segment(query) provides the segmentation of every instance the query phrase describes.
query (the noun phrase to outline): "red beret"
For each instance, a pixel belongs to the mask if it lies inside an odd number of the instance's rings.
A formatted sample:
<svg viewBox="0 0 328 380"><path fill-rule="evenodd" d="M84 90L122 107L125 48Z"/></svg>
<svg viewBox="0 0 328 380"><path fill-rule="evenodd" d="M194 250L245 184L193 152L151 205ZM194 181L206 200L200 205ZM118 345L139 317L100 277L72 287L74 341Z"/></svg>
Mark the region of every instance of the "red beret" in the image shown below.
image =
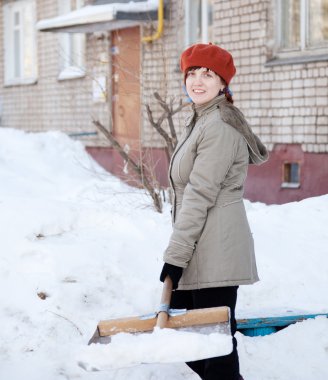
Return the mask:
<svg viewBox="0 0 328 380"><path fill-rule="evenodd" d="M193 45L185 50L181 55L180 64L181 70L185 73L188 68L197 66L200 67L204 67L210 69L224 79L227 84L227 86L236 72L232 56L229 52L217 46L210 43L208 44L197 44Z"/></svg>

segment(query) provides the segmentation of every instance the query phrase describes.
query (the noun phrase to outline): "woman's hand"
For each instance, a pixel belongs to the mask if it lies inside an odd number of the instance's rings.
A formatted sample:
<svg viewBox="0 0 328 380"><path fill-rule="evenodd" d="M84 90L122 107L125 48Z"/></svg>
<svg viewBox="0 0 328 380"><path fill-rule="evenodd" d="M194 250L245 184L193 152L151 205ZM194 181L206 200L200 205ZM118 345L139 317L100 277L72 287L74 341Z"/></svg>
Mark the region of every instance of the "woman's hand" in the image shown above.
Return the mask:
<svg viewBox="0 0 328 380"><path fill-rule="evenodd" d="M171 264L165 263L164 263L161 274L160 275L160 281L163 282L164 282L165 279L167 275L168 276L171 278L173 286L173 290L177 289L178 288L178 284L183 272L183 268Z"/></svg>

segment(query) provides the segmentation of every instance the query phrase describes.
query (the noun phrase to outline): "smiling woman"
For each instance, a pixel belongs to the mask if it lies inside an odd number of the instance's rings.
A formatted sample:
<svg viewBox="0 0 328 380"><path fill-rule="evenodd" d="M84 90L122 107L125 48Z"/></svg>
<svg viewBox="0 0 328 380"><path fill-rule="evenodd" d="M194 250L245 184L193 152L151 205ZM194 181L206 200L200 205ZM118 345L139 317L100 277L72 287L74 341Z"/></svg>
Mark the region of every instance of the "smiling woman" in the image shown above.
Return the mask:
<svg viewBox="0 0 328 380"><path fill-rule="evenodd" d="M184 51L181 57L181 69L184 73L184 78L186 85L188 94L195 104L202 104L212 99L218 95L225 94L226 100L233 104L232 93L229 88L229 84L236 72L232 56L229 52L210 43L208 44L200 44L194 45ZM202 71L198 73L198 82L203 78L210 88L211 93L207 92L206 100L203 102L200 97L193 100L191 95L200 92L194 91L200 83L195 83L196 71L198 70ZM199 87L198 90L204 90L203 88ZM195 79L189 81L189 77ZM200 103L196 100L199 99Z"/></svg>
<svg viewBox="0 0 328 380"><path fill-rule="evenodd" d="M184 75L187 92L192 101L192 114L172 157L169 170L169 176L173 193L172 217L173 225L173 232L164 256L164 264L160 277L163 282L168 275L171 279L175 290L172 295L171 307L193 309L221 306L229 306L231 314L231 331L233 337L236 330L235 310L238 286L255 283L258 279L252 234L249 227L243 202L243 189L249 163L261 164L268 159L267 151L259 139L252 132L241 112L233 106L232 95L228 86L236 71L231 54L220 47L210 44L196 44L185 50L181 56L181 69ZM236 338L233 338L233 351L229 355L186 363L204 380L241 380Z"/></svg>
<svg viewBox="0 0 328 380"><path fill-rule="evenodd" d="M225 85L219 76L212 71L206 68L190 68L187 73L186 78L186 86L187 92L189 96L192 100L194 104L200 105L206 103L211 100L218 95L220 91L224 89Z"/></svg>

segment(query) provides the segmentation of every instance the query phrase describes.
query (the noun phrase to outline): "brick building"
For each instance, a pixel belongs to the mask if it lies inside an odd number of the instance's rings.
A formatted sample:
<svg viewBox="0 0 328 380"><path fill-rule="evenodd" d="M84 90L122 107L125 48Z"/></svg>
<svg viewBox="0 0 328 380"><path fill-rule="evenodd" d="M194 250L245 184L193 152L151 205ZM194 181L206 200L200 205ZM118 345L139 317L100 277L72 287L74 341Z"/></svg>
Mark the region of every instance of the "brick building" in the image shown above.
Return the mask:
<svg viewBox="0 0 328 380"><path fill-rule="evenodd" d="M0 0L0 89L0 126L19 128L29 131L41 131L59 129L83 141L89 152L110 171L121 176L126 168L122 160L92 124L92 118L100 120L136 158L146 154L161 183L166 186L167 163L163 141L148 121L145 105L150 104L155 118L160 116L161 110L153 96L155 90L164 98L185 98L178 59L182 50L191 43L213 41L231 52L235 59L237 74L231 84L236 105L243 111L254 130L267 145L271 153L270 161L260 167L250 167L245 194L248 199L272 203L280 203L328 193L328 0L305 0L298 2L279 0L173 0L165 1L163 31L159 33L160 18L157 9L160 2L153 0L120 1L100 0ZM181 111L174 119L180 132L185 115ZM154 37L152 42L143 41L148 36Z"/></svg>
<svg viewBox="0 0 328 380"><path fill-rule="evenodd" d="M257 199L257 194L261 193L260 199L268 203L279 203L298 200L311 196L327 193L328 189L328 31L328 0L306 0L302 2L282 1L235 0L237 1L214 1L214 39L233 53L238 72L232 84L237 105L243 110L254 130L266 144L271 152L269 162L259 168L250 167L246 191L246 196L251 199Z"/></svg>

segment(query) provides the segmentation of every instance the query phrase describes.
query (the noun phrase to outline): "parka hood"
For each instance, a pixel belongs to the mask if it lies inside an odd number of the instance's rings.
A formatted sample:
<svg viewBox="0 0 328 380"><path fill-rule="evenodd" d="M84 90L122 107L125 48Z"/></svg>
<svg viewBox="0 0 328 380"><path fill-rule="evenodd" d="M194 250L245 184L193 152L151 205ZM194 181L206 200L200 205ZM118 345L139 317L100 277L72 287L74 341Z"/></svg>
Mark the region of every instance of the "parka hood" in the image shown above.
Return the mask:
<svg viewBox="0 0 328 380"><path fill-rule="evenodd" d="M218 107L220 110L222 120L233 127L243 135L247 143L249 153L250 161L249 159L250 164L260 165L267 161L269 157L269 154L266 148L257 135L254 134L251 128L245 118L243 114L239 109L229 102L225 100L218 103Z"/></svg>

